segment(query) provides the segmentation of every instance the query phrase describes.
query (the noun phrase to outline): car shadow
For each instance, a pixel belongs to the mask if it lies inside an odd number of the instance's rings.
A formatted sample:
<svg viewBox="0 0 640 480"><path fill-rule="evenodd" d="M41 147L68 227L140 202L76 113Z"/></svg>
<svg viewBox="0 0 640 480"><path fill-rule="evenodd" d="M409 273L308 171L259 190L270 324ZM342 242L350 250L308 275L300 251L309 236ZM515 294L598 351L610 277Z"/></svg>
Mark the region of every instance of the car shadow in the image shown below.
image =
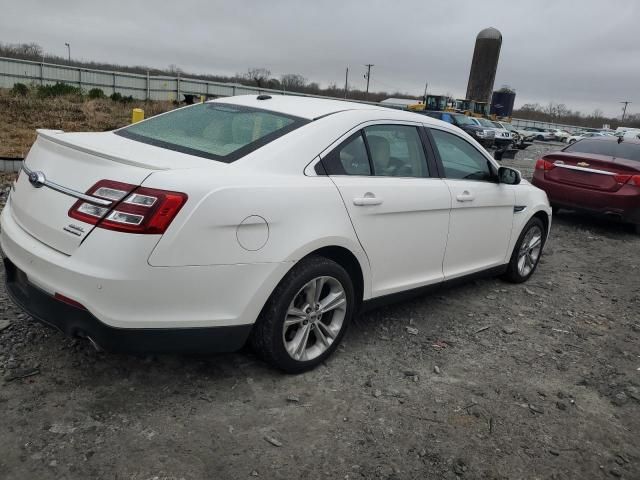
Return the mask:
<svg viewBox="0 0 640 480"><path fill-rule="evenodd" d="M553 217L553 223L567 227L573 227L582 230L587 230L612 238L618 237L620 235L635 234L633 225L625 223L614 218L600 215L596 215L578 211L560 209ZM553 235L553 226L551 232Z"/></svg>

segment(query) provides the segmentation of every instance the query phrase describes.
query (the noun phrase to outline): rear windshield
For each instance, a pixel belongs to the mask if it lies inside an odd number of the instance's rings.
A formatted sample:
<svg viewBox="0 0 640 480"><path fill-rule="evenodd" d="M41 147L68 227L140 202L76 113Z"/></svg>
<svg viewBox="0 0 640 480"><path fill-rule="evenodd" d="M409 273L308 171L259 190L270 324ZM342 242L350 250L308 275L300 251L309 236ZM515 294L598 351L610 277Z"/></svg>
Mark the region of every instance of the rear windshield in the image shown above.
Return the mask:
<svg viewBox="0 0 640 480"><path fill-rule="evenodd" d="M268 143L308 122L308 120L270 111L222 103L202 103L190 107L182 108L118 130L116 134L130 139L184 153L229 163L242 157Z"/></svg>
<svg viewBox="0 0 640 480"><path fill-rule="evenodd" d="M627 142L624 141L620 143L616 141L593 138L585 138L565 148L564 152L580 153L595 154L638 161L640 162L640 144Z"/></svg>

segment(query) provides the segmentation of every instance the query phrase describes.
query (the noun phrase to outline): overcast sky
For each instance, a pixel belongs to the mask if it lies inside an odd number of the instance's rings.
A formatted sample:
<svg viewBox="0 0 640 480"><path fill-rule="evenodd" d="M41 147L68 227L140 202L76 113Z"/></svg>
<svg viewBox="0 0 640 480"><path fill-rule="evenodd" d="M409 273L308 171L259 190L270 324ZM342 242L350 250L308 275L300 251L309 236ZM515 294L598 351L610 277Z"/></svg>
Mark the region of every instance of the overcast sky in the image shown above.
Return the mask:
<svg viewBox="0 0 640 480"><path fill-rule="evenodd" d="M628 111L640 111L640 38L637 31L640 20L640 0L544 0L528 1L474 0L368 1L236 0L126 1L48 0L0 0L0 43L37 42L48 52L66 56L65 42L71 43L71 57L88 60L165 67L174 63L185 71L231 75L255 67L267 67L275 77L285 73L298 73L325 86L332 82L342 87L346 65L350 68L350 85L364 89L364 63L373 63L371 90L399 90L421 95L427 80L430 92L464 97L476 34L490 25L502 31L503 41L495 88L508 84L517 91L516 106L531 102L546 104L552 100L589 114L596 108L609 115L620 115L622 99L632 101Z"/></svg>

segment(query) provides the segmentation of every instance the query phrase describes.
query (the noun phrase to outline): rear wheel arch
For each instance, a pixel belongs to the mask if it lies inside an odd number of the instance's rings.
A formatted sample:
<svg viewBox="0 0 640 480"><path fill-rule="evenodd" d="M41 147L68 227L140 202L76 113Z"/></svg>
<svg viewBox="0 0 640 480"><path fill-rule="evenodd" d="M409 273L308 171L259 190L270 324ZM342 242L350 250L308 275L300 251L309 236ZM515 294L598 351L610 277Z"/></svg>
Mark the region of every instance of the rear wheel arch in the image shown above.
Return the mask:
<svg viewBox="0 0 640 480"><path fill-rule="evenodd" d="M339 246L326 246L313 251L306 255L304 258L312 256L320 256L334 261L344 268L350 276L354 286L356 302L356 312L364 298L364 274L359 261L355 255L347 248Z"/></svg>

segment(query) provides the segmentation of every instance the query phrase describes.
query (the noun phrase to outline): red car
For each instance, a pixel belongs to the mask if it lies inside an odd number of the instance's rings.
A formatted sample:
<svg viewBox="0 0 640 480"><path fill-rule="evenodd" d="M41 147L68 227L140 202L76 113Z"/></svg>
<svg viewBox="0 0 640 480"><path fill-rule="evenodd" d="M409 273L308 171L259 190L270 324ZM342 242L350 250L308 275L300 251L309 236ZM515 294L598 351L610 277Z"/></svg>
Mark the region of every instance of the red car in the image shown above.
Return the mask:
<svg viewBox="0 0 640 480"><path fill-rule="evenodd" d="M606 136L582 139L557 152L550 153L537 160L532 183L547 193L554 212L559 208L578 210L617 217L623 221L634 224L637 232L640 233L640 140Z"/></svg>

